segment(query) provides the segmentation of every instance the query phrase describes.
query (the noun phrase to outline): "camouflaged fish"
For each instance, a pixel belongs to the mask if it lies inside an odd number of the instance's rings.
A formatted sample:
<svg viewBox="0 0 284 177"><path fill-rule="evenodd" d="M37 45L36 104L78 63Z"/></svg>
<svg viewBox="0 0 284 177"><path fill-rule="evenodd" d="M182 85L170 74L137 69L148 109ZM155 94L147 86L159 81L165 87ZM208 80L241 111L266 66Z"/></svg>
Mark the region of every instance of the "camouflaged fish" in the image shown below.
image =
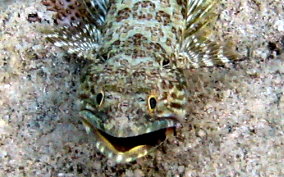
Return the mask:
<svg viewBox="0 0 284 177"><path fill-rule="evenodd" d="M183 71L189 69L222 65L236 58L232 52L206 38L209 30L207 26L213 21L216 16L213 11L218 0L84 0L73 1L69 0L46 0L42 2L51 10L56 11L56 22L62 26L47 36L57 46L65 48L69 53L73 53L91 60L92 64L87 67L86 72L82 78L79 94L81 105L80 116L87 131L95 140L95 145L101 153L119 163L124 162L129 162L146 155L167 139L182 122L186 115L186 111L188 96L185 79Z"/></svg>

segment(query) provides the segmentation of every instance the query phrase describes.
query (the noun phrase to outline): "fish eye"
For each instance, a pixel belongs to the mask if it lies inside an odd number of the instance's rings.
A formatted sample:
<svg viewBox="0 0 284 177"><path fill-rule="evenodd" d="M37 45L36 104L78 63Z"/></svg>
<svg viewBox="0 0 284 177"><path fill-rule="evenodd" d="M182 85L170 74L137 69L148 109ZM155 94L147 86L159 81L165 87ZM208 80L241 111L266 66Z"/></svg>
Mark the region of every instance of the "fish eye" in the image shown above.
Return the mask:
<svg viewBox="0 0 284 177"><path fill-rule="evenodd" d="M109 99L109 100L113 99L113 96L111 95L105 95L105 99Z"/></svg>
<svg viewBox="0 0 284 177"><path fill-rule="evenodd" d="M103 92L99 93L98 93L96 97L96 101L99 106L101 106L101 105L103 101L104 96Z"/></svg>
<svg viewBox="0 0 284 177"><path fill-rule="evenodd" d="M150 111L153 111L155 109L157 102L154 96L150 96L148 99L148 106Z"/></svg>

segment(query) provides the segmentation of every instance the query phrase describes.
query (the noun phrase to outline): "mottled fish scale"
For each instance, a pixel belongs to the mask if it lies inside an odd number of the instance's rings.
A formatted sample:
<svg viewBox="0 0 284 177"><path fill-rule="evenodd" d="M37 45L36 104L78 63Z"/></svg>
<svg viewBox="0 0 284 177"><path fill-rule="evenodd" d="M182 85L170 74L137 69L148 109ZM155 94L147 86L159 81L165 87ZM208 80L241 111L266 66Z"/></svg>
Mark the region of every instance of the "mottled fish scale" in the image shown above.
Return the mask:
<svg viewBox="0 0 284 177"><path fill-rule="evenodd" d="M154 55L165 55L169 56L175 52L176 44L180 42L181 34L185 22L181 13L181 8L175 0L167 1L136 1L129 0L125 1L117 1L118 6L113 6L111 7L106 20L105 37L103 41L105 41L102 47L102 53L108 53L111 57L123 54L128 58L123 58L117 57L116 62L119 62L124 59L128 60L129 64L137 64L137 63L149 60L155 60ZM140 60L138 62L134 60Z"/></svg>
<svg viewBox="0 0 284 177"><path fill-rule="evenodd" d="M207 39L209 29L208 24L213 22L216 15L212 12L218 2L214 0L88 0L69 1L65 0L45 0L44 4L59 14L63 12L71 12L58 21L60 27L52 33L48 34L48 38L57 46L65 48L69 53L73 53L91 60L91 64L87 66L81 80L81 88L79 92L81 103L80 117L88 133L92 135L96 148L103 154L119 163L124 162L129 162L146 155L152 151L173 134L174 129L178 128L185 118L188 96L185 79L183 71L187 69L222 65L238 57L226 47L221 46L214 42ZM70 4L66 7L53 8L59 5ZM76 18L72 22L72 15L78 13ZM77 4L78 9L72 7Z"/></svg>

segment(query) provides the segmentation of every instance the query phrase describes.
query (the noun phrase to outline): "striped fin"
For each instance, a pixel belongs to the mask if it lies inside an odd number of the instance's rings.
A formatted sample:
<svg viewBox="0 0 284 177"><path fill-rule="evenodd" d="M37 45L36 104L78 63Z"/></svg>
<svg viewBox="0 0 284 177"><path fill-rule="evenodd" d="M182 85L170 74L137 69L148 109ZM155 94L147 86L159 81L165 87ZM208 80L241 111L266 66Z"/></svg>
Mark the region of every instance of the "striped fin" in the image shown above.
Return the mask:
<svg viewBox="0 0 284 177"><path fill-rule="evenodd" d="M95 21L97 26L101 26L104 25L105 21L105 19L107 15L110 5L110 4L109 0L86 0L84 1L88 11L93 20Z"/></svg>
<svg viewBox="0 0 284 177"><path fill-rule="evenodd" d="M189 0L184 7L186 7L186 24L183 35L183 40L180 46L178 53L175 57L176 67L180 69L188 69L204 67L210 67L218 65L223 65L231 61L239 58L237 54L236 54L230 50L231 45L222 46L215 42L211 41L206 37L213 31L208 28L208 24L214 22L216 15L213 11L215 8L217 1L215 0Z"/></svg>
<svg viewBox="0 0 284 177"><path fill-rule="evenodd" d="M215 6L217 1L215 0L188 0L186 4L185 10L186 20L186 26L184 32L184 38L193 34L201 31L201 29L216 19L216 14L214 14L213 10Z"/></svg>
<svg viewBox="0 0 284 177"><path fill-rule="evenodd" d="M101 43L101 38L102 38L100 29L102 25L104 25L109 6L109 0L42 0L43 5L47 6L48 10L55 11L56 13L55 20L59 27L53 31L43 32L47 34L47 38L57 46L65 49L68 53L73 54L77 54L78 56L82 56L88 59L95 60L97 52Z"/></svg>
<svg viewBox="0 0 284 177"><path fill-rule="evenodd" d="M75 24L70 27L68 26L64 26L59 28L52 33L48 34L47 37L50 41L54 43L55 46L61 47L67 50L68 53L73 54L77 54L78 56L82 56L88 59L94 60L96 57L96 52L98 51L101 41L101 33L94 25L86 24L79 24L75 25Z"/></svg>
<svg viewBox="0 0 284 177"><path fill-rule="evenodd" d="M204 67L221 66L233 60L235 60L239 58L235 53L230 50L230 45L222 46L205 38L199 36L191 35L191 36L186 38L181 47L178 56L176 56L176 67L182 69L190 69Z"/></svg>

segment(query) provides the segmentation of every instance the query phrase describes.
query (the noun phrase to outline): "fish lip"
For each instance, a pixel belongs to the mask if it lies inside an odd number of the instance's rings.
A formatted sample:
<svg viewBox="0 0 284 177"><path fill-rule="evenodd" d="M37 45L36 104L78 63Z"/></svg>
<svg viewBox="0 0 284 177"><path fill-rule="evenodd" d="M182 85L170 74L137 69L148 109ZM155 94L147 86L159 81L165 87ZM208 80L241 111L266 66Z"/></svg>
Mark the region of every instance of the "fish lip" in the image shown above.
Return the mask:
<svg viewBox="0 0 284 177"><path fill-rule="evenodd" d="M153 132L168 128L175 127L180 127L180 123L173 117L161 117L154 120L150 121L142 125L139 125L130 127L131 129L132 130L121 129L123 128L118 128L114 127L113 129L109 129L105 127L96 127L100 130L114 137L123 138L135 137Z"/></svg>
<svg viewBox="0 0 284 177"><path fill-rule="evenodd" d="M138 146L145 145L148 147L155 147L159 145L163 142L164 142L167 137L167 133L166 132L170 129L174 129L174 127L168 127L170 128L165 128L152 132L139 135L135 136L127 137L115 137L108 134L98 129L96 133L98 133L106 139L103 141L106 141L115 147L117 151L121 152L125 152L130 150Z"/></svg>
<svg viewBox="0 0 284 177"><path fill-rule="evenodd" d="M156 117L150 118L144 123L137 123L134 121L129 123L129 126L122 127L116 124L119 124L119 122L112 122L112 124L108 124L102 121L101 122L100 116L88 110L83 110L81 115L82 119L86 120L90 124L94 127L101 131L106 133L114 137L122 138L133 137L160 130L161 129L173 127L179 128L181 126L180 121L180 120L177 115L173 114L162 115ZM112 125L113 126L108 126L108 125Z"/></svg>

